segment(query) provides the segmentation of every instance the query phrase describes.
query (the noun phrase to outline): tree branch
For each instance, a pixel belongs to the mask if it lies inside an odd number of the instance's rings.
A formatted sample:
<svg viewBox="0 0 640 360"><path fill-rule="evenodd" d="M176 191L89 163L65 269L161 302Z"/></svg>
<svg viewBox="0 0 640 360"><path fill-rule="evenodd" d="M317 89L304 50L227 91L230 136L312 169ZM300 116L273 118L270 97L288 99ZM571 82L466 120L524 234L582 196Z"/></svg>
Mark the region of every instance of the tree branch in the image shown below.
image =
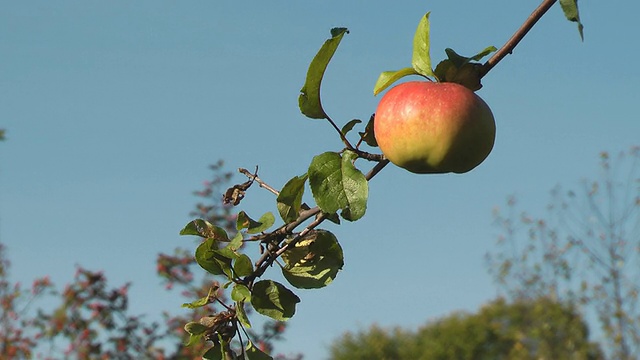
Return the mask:
<svg viewBox="0 0 640 360"><path fill-rule="evenodd" d="M537 22L558 0L544 0L531 14L518 30L511 37L482 67L480 77L483 77L507 55L512 53L512 51Z"/></svg>
<svg viewBox="0 0 640 360"><path fill-rule="evenodd" d="M290 241L286 244L278 249L274 252L266 251L256 263L256 269L253 274L246 277L243 282L247 284L251 282L255 279L263 275L267 268L271 266L276 259L285 251L293 246L311 231L321 224L327 218L318 206L302 212L300 216L294 221L283 226L273 233L277 235L288 235L292 234L296 227L317 214L317 218L307 226ZM369 181L381 171L389 162L385 159L374 166L365 176L366 180Z"/></svg>

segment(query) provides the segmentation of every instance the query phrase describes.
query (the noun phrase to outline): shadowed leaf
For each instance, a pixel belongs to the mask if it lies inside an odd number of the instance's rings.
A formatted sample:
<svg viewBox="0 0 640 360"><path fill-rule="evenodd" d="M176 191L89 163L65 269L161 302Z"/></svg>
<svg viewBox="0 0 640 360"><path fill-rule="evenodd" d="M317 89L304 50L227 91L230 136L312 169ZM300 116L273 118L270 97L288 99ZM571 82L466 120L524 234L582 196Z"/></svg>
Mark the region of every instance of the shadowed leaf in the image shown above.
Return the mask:
<svg viewBox="0 0 640 360"><path fill-rule="evenodd" d="M343 251L336 238L333 234L325 230L319 230L312 232L299 241L293 248L288 250L281 255L286 265L282 270L284 276L294 287L307 289L324 287L334 280L339 270L341 270L344 264Z"/></svg>
<svg viewBox="0 0 640 360"><path fill-rule="evenodd" d="M251 295L251 304L258 313L272 318L276 320L283 321L287 320L295 314L295 305L300 302L300 298L281 284L271 280L262 280L254 284Z"/></svg>

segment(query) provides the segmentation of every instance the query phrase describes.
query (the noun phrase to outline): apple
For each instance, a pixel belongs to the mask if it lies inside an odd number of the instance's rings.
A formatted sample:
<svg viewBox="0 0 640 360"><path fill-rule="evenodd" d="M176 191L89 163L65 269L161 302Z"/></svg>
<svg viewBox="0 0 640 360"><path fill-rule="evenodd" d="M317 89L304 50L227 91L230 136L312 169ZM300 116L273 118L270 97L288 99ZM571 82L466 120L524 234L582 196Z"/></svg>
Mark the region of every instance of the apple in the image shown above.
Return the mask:
<svg viewBox="0 0 640 360"><path fill-rule="evenodd" d="M470 171L484 161L493 148L496 128L493 115L488 105L477 95L466 87L455 83L443 82L412 81L400 84L390 89L379 102L374 119L374 132L376 141L385 157L396 165L414 173L464 173Z"/></svg>

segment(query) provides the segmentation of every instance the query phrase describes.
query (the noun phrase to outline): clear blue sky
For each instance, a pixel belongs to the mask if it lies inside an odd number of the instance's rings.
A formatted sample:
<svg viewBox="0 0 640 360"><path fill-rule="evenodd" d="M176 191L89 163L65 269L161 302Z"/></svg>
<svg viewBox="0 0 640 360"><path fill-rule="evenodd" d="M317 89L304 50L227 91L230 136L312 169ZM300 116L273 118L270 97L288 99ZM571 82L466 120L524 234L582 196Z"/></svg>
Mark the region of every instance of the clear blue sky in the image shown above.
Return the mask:
<svg viewBox="0 0 640 360"><path fill-rule="evenodd" d="M539 2L502 0L453 2L325 1L320 2L124 1L0 1L0 13L0 128L6 128L8 141L0 144L0 240L8 246L14 279L29 284L33 278L49 273L59 286L71 280L76 264L105 272L114 286L132 280L132 310L152 315L166 309L178 311L182 298L161 288L153 266L157 254L193 242L177 235L197 199L191 195L209 175L207 165L223 158L231 168L260 166L260 177L277 187L305 170L313 154L341 148L339 140L327 123L305 119L298 111L297 98L309 62L334 25L350 28L328 71L323 88L325 109L339 122L370 116L378 101L371 92L379 72L409 66L414 29L424 12L431 11L432 58L440 61L447 46L469 55L490 45L501 46ZM498 229L492 226L491 210L515 193L525 209L541 210L554 184L575 185L581 178L596 175L597 154L602 150L618 151L640 143L639 90L640 74L636 19L640 3L627 0L624 5L601 2L580 2L585 31L584 44L556 4L516 49L485 78L479 95L492 107L497 123L497 141L491 156L468 175L415 175L389 166L371 183L368 213L360 222L327 226L339 236L347 263L335 282L323 291L298 291L302 299L280 352L304 351L308 359L323 359L330 341L346 330L363 329L373 323L413 327L456 310L474 310L497 294L484 266L483 255L493 248ZM276 209L271 195L254 188L240 208L256 215Z"/></svg>

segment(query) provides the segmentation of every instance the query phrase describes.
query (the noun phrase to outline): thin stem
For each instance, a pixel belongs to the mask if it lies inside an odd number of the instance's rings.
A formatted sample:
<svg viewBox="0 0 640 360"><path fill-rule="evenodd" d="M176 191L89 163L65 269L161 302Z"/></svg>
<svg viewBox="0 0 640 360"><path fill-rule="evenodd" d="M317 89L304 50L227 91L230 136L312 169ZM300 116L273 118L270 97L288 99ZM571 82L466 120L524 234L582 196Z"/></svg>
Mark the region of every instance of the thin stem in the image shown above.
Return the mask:
<svg viewBox="0 0 640 360"><path fill-rule="evenodd" d="M240 323L239 322L236 318L235 321L233 321L234 326L239 339L241 351L241 354L242 358L245 358L245 348L243 342L242 336L238 325ZM241 323L240 326L241 327L244 332L244 328ZM250 341L250 340L247 334L247 340Z"/></svg>
<svg viewBox="0 0 640 360"><path fill-rule="evenodd" d="M274 188L267 184L257 176L257 174L252 173L247 170L247 169L243 168L239 168L238 171L246 176L250 179L258 183L261 188L265 188L266 189L277 196L279 195L279 192Z"/></svg>
<svg viewBox="0 0 640 360"><path fill-rule="evenodd" d="M341 129L339 129L333 120L327 115L326 118L332 126L338 133L341 139L347 148L352 150L355 149L346 137L342 132Z"/></svg>
<svg viewBox="0 0 640 360"><path fill-rule="evenodd" d="M513 35L482 67L480 76L483 77L507 55L512 53L512 51L537 22L558 0L544 0L531 14L518 30Z"/></svg>

